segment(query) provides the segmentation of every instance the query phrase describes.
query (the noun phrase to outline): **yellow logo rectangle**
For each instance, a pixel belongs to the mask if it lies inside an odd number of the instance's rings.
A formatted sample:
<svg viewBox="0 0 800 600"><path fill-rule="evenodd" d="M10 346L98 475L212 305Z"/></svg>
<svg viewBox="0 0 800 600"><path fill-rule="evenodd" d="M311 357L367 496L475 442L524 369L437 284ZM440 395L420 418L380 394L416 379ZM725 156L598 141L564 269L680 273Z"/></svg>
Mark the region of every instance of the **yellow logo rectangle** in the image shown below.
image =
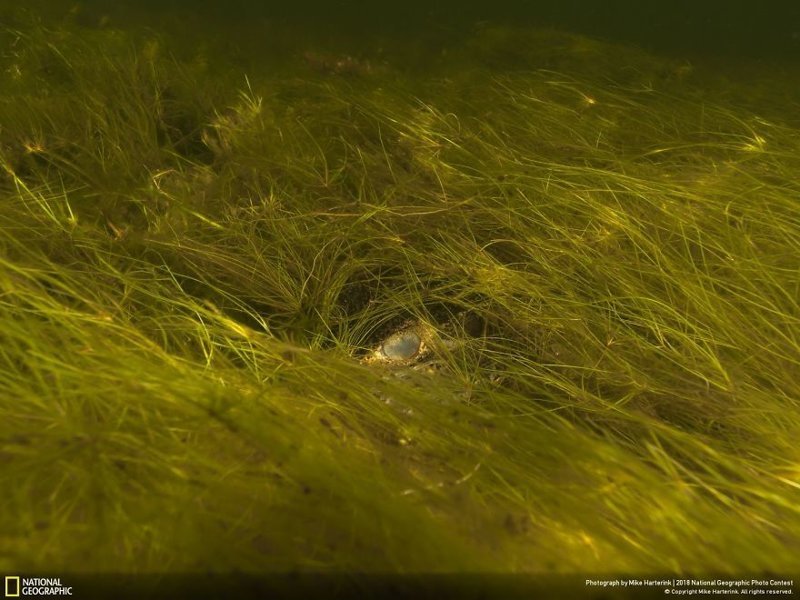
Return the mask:
<svg viewBox="0 0 800 600"><path fill-rule="evenodd" d="M5 576L5 597L10 598L20 597L20 576Z"/></svg>

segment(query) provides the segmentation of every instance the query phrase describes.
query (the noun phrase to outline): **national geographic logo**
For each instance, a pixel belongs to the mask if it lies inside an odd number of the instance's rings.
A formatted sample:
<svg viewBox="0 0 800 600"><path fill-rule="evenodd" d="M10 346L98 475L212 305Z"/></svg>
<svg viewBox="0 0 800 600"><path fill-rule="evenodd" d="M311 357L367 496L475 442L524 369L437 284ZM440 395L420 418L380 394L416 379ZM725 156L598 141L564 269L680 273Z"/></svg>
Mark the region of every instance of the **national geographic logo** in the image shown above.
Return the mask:
<svg viewBox="0 0 800 600"><path fill-rule="evenodd" d="M72 596L73 592L72 587L63 585L60 578L31 578L16 576L6 576L4 590L6 598L14 598L36 596L45 596L49 597L58 596Z"/></svg>

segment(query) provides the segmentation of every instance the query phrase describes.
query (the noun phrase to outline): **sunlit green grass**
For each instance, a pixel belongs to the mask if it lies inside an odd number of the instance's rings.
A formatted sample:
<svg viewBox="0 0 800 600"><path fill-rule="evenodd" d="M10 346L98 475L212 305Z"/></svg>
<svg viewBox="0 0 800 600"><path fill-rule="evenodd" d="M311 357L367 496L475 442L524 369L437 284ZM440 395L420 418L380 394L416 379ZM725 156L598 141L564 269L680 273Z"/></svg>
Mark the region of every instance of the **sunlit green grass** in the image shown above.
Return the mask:
<svg viewBox="0 0 800 600"><path fill-rule="evenodd" d="M548 32L485 30L424 69L358 58L357 68L338 74L290 51L284 69L239 69L211 50L172 52L166 40L74 25L63 27L20 26L0 34L0 461L0 564L6 570L160 571L215 570L606 572L732 572L797 568L800 545L800 132L792 97L733 87L689 68L589 40ZM459 343L436 346L438 370L394 370L360 362L393 326L417 320Z"/></svg>

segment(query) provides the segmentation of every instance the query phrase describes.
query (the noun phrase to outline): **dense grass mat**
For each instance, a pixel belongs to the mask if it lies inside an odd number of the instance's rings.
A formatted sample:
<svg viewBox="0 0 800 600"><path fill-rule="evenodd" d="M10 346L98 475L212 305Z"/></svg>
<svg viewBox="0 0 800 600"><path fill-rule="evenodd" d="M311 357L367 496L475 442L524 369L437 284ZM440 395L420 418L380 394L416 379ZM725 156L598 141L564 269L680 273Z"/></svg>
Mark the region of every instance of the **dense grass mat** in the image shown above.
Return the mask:
<svg viewBox="0 0 800 600"><path fill-rule="evenodd" d="M687 63L666 62L629 49L553 32L484 28L426 61L420 46L346 47L273 37L262 61L244 41L236 50L211 39L204 44L78 20L47 26L22 17L0 33L0 565L4 570L145 571L594 572L733 572L797 569L800 546L800 127L789 84L771 79L739 87ZM411 329L419 339L390 338Z"/></svg>

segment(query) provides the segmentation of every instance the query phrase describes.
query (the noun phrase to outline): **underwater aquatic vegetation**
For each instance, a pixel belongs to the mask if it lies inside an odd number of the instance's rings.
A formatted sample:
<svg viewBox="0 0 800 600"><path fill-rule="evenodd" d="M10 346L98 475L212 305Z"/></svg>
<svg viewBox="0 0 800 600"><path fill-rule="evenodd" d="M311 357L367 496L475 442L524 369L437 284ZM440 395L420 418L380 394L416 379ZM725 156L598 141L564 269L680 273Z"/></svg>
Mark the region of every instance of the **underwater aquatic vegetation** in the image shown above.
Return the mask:
<svg viewBox="0 0 800 600"><path fill-rule="evenodd" d="M240 77L226 60L216 72L133 52L123 37L64 36L56 57L46 35L15 41L24 78L1 90L0 119L0 451L3 459L0 528L8 538L0 562L10 571L46 567L136 571L174 569L421 571L649 571L777 569L794 563L800 542L798 316L797 129L770 117L753 119L743 109L659 88L658 67L625 73L625 85L610 84L612 62L602 70L486 72L463 67L449 79L306 78L307 70L268 80ZM482 326L470 327L436 313L477 315ZM59 65L59 81L49 81L39 63ZM571 54L551 44L546 51L569 62ZM428 378L433 359L447 367ZM233 91L249 80L247 95Z"/></svg>
<svg viewBox="0 0 800 600"><path fill-rule="evenodd" d="M374 74L375 70L369 60L359 59L347 54L341 55L333 55L310 50L303 53L303 59L306 65L317 72L322 74L345 75L352 75L365 76Z"/></svg>

